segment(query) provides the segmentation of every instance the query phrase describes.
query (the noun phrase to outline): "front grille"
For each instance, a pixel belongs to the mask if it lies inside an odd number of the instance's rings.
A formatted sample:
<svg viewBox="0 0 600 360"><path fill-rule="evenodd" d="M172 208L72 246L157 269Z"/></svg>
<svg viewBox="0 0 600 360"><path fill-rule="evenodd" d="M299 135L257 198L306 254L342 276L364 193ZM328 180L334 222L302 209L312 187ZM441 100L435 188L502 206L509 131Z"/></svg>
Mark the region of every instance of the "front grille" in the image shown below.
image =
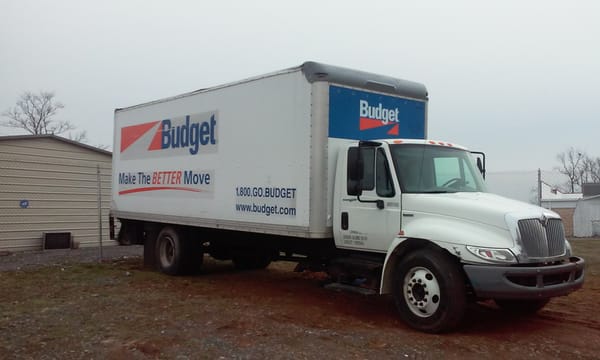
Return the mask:
<svg viewBox="0 0 600 360"><path fill-rule="evenodd" d="M531 258L542 258L559 256L565 254L565 239L563 225L561 219L548 219L545 226L540 219L526 219L518 221L522 244L527 254Z"/></svg>

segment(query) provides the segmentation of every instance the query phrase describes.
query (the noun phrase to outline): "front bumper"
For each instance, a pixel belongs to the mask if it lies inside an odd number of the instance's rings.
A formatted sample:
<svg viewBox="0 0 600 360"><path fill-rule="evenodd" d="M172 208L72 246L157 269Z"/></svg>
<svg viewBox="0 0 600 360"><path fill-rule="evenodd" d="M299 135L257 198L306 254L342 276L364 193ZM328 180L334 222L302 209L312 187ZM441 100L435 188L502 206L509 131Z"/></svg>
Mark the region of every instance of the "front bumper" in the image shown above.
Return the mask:
<svg viewBox="0 0 600 360"><path fill-rule="evenodd" d="M528 267L477 265L464 265L464 269L478 298L487 299L539 299L566 295L582 287L584 280L584 259L577 257L570 257L569 262L559 265Z"/></svg>

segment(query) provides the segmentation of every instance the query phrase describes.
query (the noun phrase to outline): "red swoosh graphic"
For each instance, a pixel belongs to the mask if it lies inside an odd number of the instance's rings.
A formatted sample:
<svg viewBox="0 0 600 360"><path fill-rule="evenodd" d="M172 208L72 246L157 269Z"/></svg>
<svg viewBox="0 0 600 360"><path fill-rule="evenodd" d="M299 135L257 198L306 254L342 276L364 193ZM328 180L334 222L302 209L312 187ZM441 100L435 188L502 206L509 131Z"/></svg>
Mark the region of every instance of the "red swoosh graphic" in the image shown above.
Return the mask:
<svg viewBox="0 0 600 360"><path fill-rule="evenodd" d="M361 117L360 119L359 126L360 130L366 130L386 126L389 124L385 124L380 120Z"/></svg>
<svg viewBox="0 0 600 360"><path fill-rule="evenodd" d="M393 135L398 136L399 134L399 124L395 124L387 133L389 135Z"/></svg>
<svg viewBox="0 0 600 360"><path fill-rule="evenodd" d="M389 135L399 136L399 123L390 122L387 124L385 124L380 120L360 117L359 127L360 131L363 131L377 128L386 127L391 128L387 132L388 136Z"/></svg>
<svg viewBox="0 0 600 360"><path fill-rule="evenodd" d="M123 152L135 142L149 131L153 127L160 121L155 121L147 123L129 126L121 128L121 143L120 152Z"/></svg>
<svg viewBox="0 0 600 360"><path fill-rule="evenodd" d="M192 192L202 192L202 190L192 188L178 187L144 187L142 188L138 188L120 191L118 195L123 195L133 193L146 192L150 191L171 190L187 191Z"/></svg>

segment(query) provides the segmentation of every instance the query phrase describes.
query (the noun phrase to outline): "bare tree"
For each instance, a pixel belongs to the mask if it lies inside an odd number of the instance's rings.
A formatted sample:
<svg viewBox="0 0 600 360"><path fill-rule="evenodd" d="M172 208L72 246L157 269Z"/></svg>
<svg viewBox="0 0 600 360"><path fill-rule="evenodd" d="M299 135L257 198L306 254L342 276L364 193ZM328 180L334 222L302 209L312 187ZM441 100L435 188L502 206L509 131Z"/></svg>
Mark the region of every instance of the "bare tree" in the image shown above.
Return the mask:
<svg viewBox="0 0 600 360"><path fill-rule="evenodd" d="M88 132L84 130L73 133L75 134L71 133L68 134L68 138L71 140L79 142L86 143L88 142L87 133ZM99 147L101 146L96 146Z"/></svg>
<svg viewBox="0 0 600 360"><path fill-rule="evenodd" d="M15 106L1 113L7 120L0 123L4 126L22 129L33 135L46 134L52 134L59 135L64 134L75 129L74 125L67 121L59 121L54 118L57 113L60 109L65 108L63 104L55 100L55 96L53 92L40 91L39 93L26 92L21 95L17 101Z"/></svg>
<svg viewBox="0 0 600 360"><path fill-rule="evenodd" d="M560 173L566 175L568 179L567 185L571 193L574 193L576 189L580 186L585 173L585 169L583 165L584 160L587 156L586 154L572 147L566 151L557 155L557 158L560 162L560 166L556 168Z"/></svg>
<svg viewBox="0 0 600 360"><path fill-rule="evenodd" d="M586 155L582 161L582 168L580 180L581 186L585 183L596 183L600 182L600 158L593 158Z"/></svg>
<svg viewBox="0 0 600 360"><path fill-rule="evenodd" d="M593 174L597 173L596 168L596 164L595 159L585 155L582 160L580 174L580 184L588 183L596 181L593 178Z"/></svg>
<svg viewBox="0 0 600 360"><path fill-rule="evenodd" d="M596 183L600 183L600 157L596 157L598 158L592 159L592 163L590 167L590 175L592 182Z"/></svg>

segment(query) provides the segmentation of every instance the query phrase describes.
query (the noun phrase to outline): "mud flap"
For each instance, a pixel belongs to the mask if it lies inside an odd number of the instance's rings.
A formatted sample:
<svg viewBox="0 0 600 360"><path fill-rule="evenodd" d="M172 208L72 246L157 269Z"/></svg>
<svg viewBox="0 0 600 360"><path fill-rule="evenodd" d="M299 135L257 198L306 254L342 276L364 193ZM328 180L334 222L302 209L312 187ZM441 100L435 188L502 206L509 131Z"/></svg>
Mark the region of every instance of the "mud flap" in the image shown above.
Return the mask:
<svg viewBox="0 0 600 360"><path fill-rule="evenodd" d="M156 242L159 231L159 227L155 224L145 224L144 229L145 235L144 244L144 248L143 257L144 267L151 269L157 269L156 250Z"/></svg>

